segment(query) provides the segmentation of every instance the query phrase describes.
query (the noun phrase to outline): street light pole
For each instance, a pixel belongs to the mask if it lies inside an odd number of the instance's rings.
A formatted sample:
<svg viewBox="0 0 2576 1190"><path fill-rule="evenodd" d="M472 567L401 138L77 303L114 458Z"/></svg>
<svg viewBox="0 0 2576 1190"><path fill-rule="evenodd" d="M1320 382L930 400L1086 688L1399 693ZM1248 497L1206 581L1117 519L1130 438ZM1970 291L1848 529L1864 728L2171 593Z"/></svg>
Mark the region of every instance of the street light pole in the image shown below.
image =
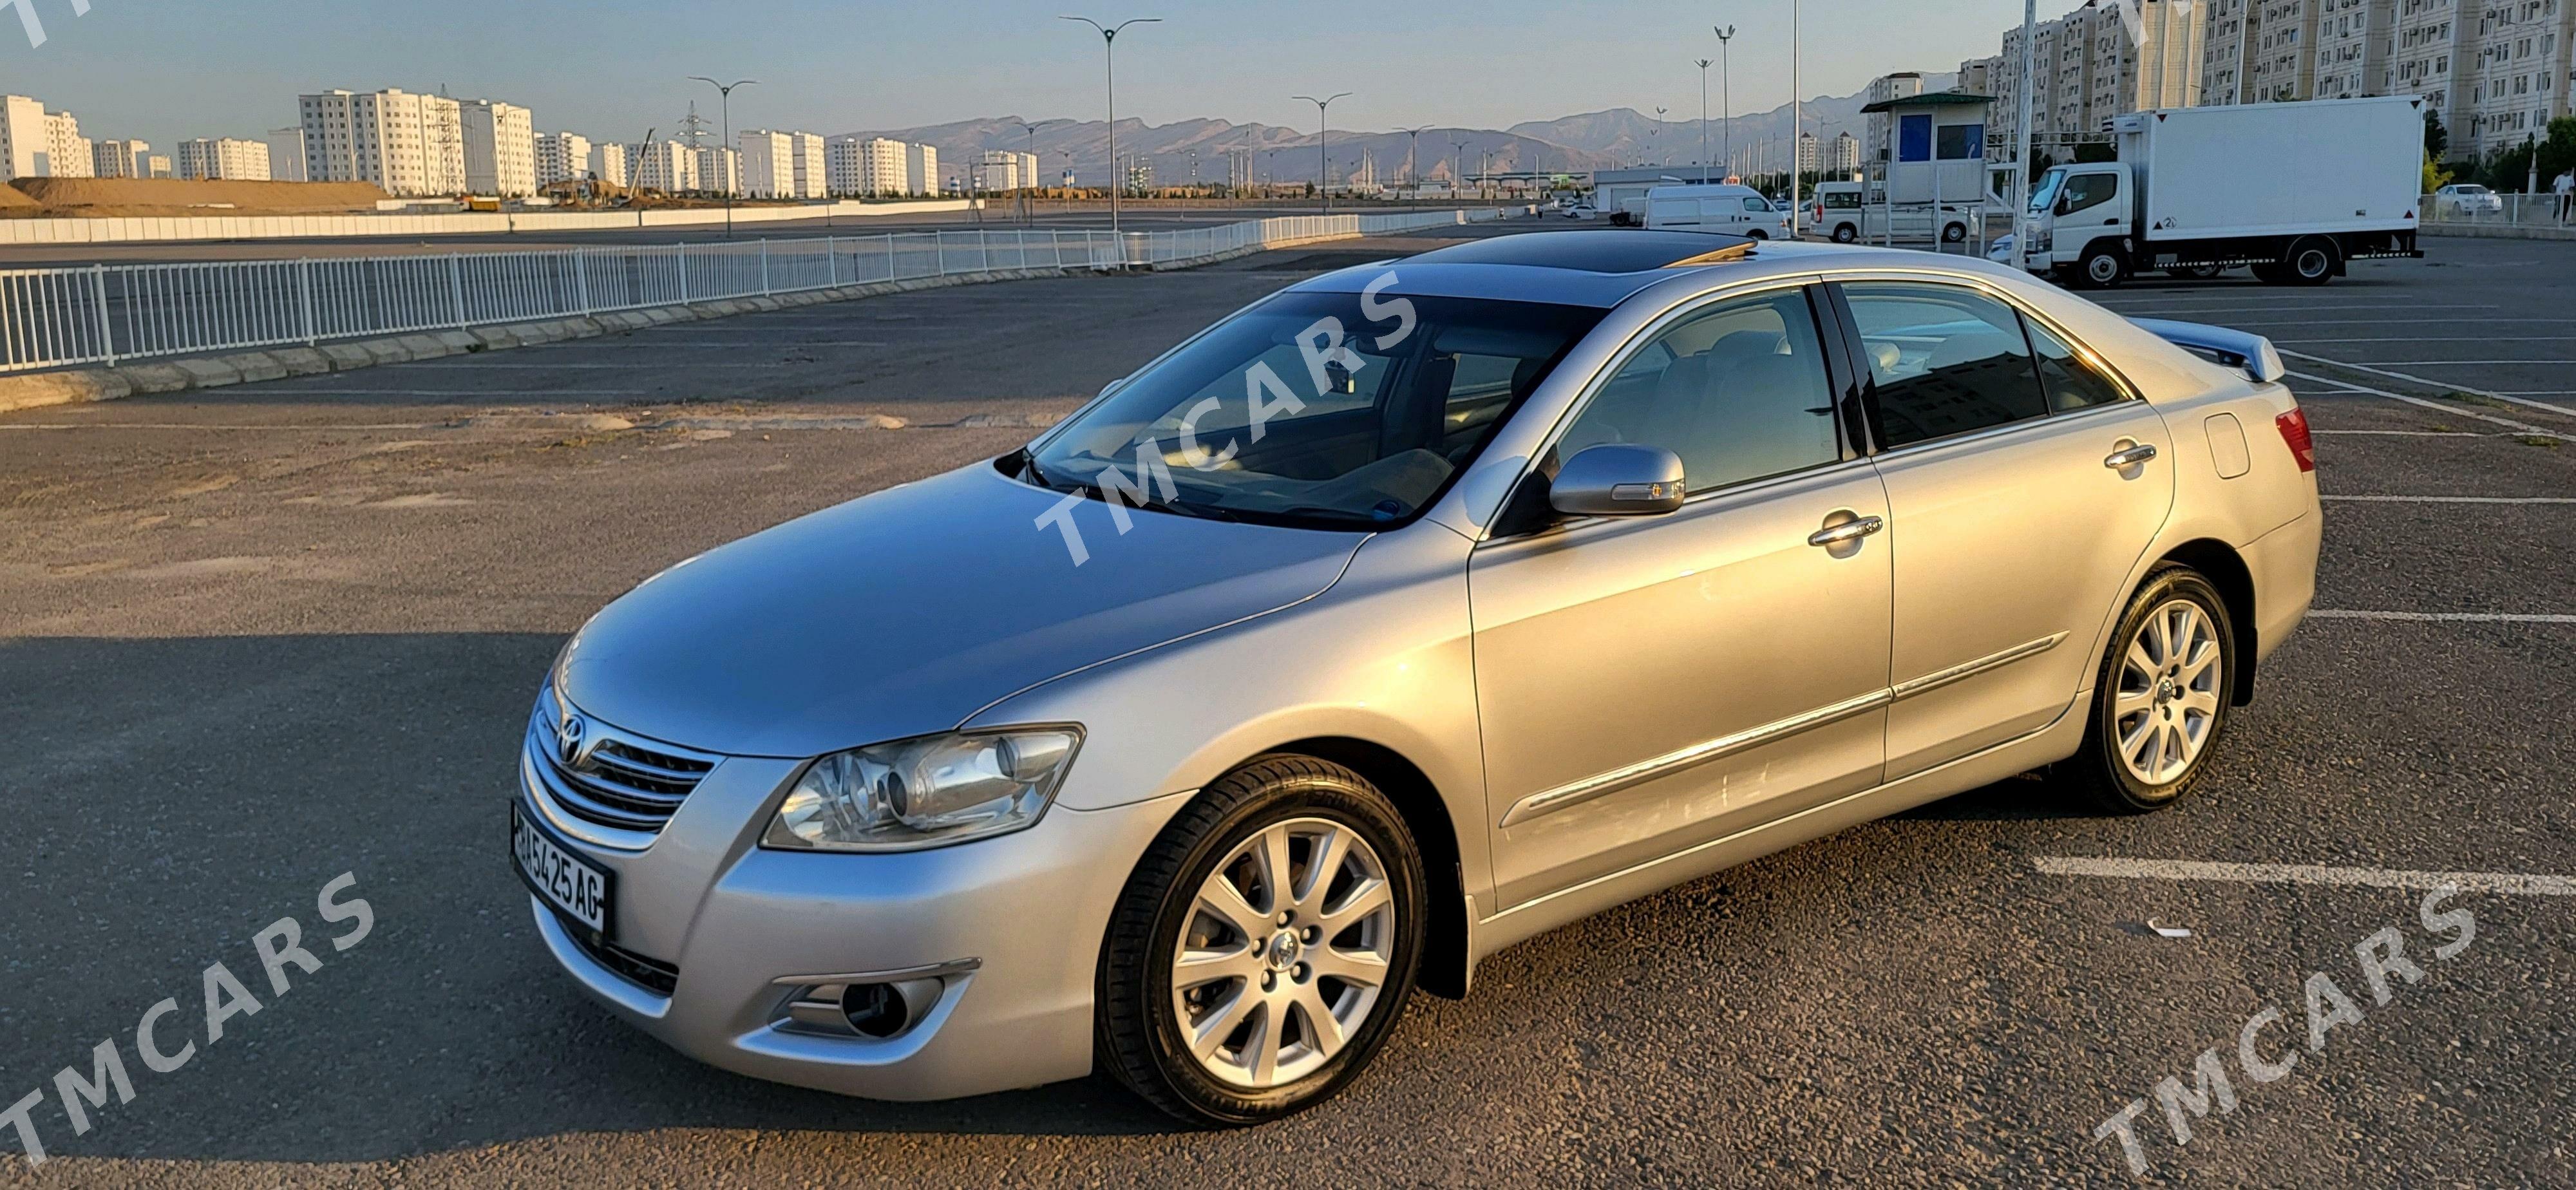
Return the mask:
<svg viewBox="0 0 2576 1190"><path fill-rule="evenodd" d="M1319 110L1319 179L1318 186L1323 202L1323 213L1330 214L1330 173L1328 149L1328 122L1327 115L1329 103L1352 93L1345 92L1319 99L1301 94L1292 98L1315 103Z"/></svg>
<svg viewBox="0 0 2576 1190"><path fill-rule="evenodd" d="M1108 151L1113 174L1111 181L1112 221L1113 238L1118 235L1120 228L1120 198L1124 180L1117 175L1120 171L1115 140L1114 39L1118 33L1131 25L1142 23L1159 23L1161 18L1134 18L1112 27L1086 17L1065 16L1060 18L1089 24L1103 35L1107 71Z"/></svg>
<svg viewBox="0 0 2576 1190"><path fill-rule="evenodd" d="M1792 96L1793 128L1789 146L1789 167L1791 176L1789 232L1792 242L1799 237L1803 195L1803 178L1797 158L1797 149L1803 138L1802 78L1801 73L1801 0L1792 0Z"/></svg>
<svg viewBox="0 0 2576 1190"><path fill-rule="evenodd" d="M1415 190L1418 198L1419 181L1418 168L1418 138L1420 133L1434 126L1425 125L1417 127L1398 129L1408 133L1409 137L1408 157L1405 182Z"/></svg>
<svg viewBox="0 0 2576 1190"><path fill-rule="evenodd" d="M1702 110L1700 124L1702 147L1702 185L1709 181L1708 174L1709 157L1706 70L1714 61L1709 59L1694 59L1700 71L1700 94Z"/></svg>
<svg viewBox="0 0 2576 1190"><path fill-rule="evenodd" d="M1469 142L1465 139L1451 139L1455 156L1453 160L1452 199L1463 197L1464 176L1463 171L1463 151Z"/></svg>
<svg viewBox="0 0 2576 1190"><path fill-rule="evenodd" d="M729 114L729 99L731 91L741 86L758 84L758 80L739 80L728 85L704 76L691 76L691 81L705 81L719 90L723 137L720 152L734 153ZM728 171L733 176L726 178L726 238L731 239L733 235L734 192L739 186L739 167ZM721 156L718 160L733 160Z"/></svg>
<svg viewBox="0 0 2576 1190"><path fill-rule="evenodd" d="M1731 40L1736 31L1734 26L1715 27L1716 34L1721 43L1721 91L1722 145L1726 157L1732 162L1731 133L1731 63L1729 53Z"/></svg>

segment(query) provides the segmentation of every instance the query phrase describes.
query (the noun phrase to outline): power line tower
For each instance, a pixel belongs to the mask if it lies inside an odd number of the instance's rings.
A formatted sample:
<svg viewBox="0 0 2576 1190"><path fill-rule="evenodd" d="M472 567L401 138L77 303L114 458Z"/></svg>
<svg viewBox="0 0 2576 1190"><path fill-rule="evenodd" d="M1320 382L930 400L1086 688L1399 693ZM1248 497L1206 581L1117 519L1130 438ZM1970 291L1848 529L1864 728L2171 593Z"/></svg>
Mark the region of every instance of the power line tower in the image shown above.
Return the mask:
<svg viewBox="0 0 2576 1190"><path fill-rule="evenodd" d="M710 129L710 122L704 119L691 101L686 115L679 123L678 137L688 148L690 163L697 175L697 190L704 192L708 186L706 174L707 161L704 154L705 142L711 138L720 139L720 135ZM716 164L721 168L723 163L720 158ZM674 190L678 189L674 178Z"/></svg>

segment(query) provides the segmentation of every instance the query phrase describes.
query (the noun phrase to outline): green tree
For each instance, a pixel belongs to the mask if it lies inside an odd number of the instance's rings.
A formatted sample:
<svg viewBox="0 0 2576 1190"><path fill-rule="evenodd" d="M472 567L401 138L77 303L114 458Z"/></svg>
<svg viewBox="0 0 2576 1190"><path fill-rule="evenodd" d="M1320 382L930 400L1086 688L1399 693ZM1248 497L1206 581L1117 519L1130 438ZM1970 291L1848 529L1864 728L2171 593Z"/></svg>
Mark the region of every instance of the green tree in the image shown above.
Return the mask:
<svg viewBox="0 0 2576 1190"><path fill-rule="evenodd" d="M2103 163L2115 161L2117 156L2115 146L2107 142L2087 141L2078 143L2075 147L2074 161L2078 163Z"/></svg>
<svg viewBox="0 0 2576 1190"><path fill-rule="evenodd" d="M2449 134L2438 112L2428 106L2424 113L2424 147L2429 158L2434 161L2442 161L2450 145Z"/></svg>
<svg viewBox="0 0 2576 1190"><path fill-rule="evenodd" d="M2552 119L2547 128L2545 138L2540 141L2537 148L2542 189L2546 191L2553 180L2562 173L2576 168L2576 115Z"/></svg>

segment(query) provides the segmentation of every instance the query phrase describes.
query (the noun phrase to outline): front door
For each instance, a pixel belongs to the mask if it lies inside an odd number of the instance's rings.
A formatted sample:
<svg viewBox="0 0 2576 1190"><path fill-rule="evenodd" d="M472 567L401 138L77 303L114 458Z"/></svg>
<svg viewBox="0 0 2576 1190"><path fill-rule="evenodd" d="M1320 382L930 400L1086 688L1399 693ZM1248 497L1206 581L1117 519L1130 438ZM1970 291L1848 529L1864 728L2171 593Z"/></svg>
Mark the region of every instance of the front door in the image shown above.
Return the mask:
<svg viewBox="0 0 2576 1190"><path fill-rule="evenodd" d="M2171 510L2171 447L2162 418L2064 340L1995 297L1967 287L1927 283L1851 282L1840 287L1872 375L1872 402L1884 450L1876 459L1893 513L1889 545L1895 557L1893 696L1888 723L1887 776L1892 781L2045 727L2066 712L2099 663L2094 640L2126 597L2124 584Z"/></svg>
<svg viewBox="0 0 2576 1190"><path fill-rule="evenodd" d="M1681 457L1693 496L1681 511L1658 517L1582 519L1480 544L1470 562L1470 587L1498 896L1507 908L1879 782L1881 773L1892 573L1884 537L1848 530L1818 544L1809 539L1846 523L1888 516L1876 471L1843 441L1809 291L1793 288L1715 302L1680 314L1612 369L1552 450L1551 462L1612 441L1665 447Z"/></svg>

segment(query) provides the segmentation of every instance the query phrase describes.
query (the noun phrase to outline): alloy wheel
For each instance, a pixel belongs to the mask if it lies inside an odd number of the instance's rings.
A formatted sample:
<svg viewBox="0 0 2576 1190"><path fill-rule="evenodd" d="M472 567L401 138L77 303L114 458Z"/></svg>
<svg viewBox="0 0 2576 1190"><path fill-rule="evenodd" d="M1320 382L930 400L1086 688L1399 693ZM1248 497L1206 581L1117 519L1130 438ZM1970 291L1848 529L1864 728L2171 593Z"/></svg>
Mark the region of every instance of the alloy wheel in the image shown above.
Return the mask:
<svg viewBox="0 0 2576 1190"><path fill-rule="evenodd" d="M1395 893L1383 860L1354 826L1322 818L1300 818L1268 825L1238 845L1204 881L1191 906L1171 964L1173 1006L1189 1053L1208 1075L1230 1086L1260 1090L1292 1083L1326 1065L1365 1024L1387 983L1397 950Z"/></svg>
<svg viewBox="0 0 2576 1190"><path fill-rule="evenodd" d="M2223 654L2212 618L2195 602L2179 598L2162 604L2143 622L2123 653L2112 710L2113 745L2128 774L2150 787L2168 784L2187 774L2210 741L2224 696Z"/></svg>

